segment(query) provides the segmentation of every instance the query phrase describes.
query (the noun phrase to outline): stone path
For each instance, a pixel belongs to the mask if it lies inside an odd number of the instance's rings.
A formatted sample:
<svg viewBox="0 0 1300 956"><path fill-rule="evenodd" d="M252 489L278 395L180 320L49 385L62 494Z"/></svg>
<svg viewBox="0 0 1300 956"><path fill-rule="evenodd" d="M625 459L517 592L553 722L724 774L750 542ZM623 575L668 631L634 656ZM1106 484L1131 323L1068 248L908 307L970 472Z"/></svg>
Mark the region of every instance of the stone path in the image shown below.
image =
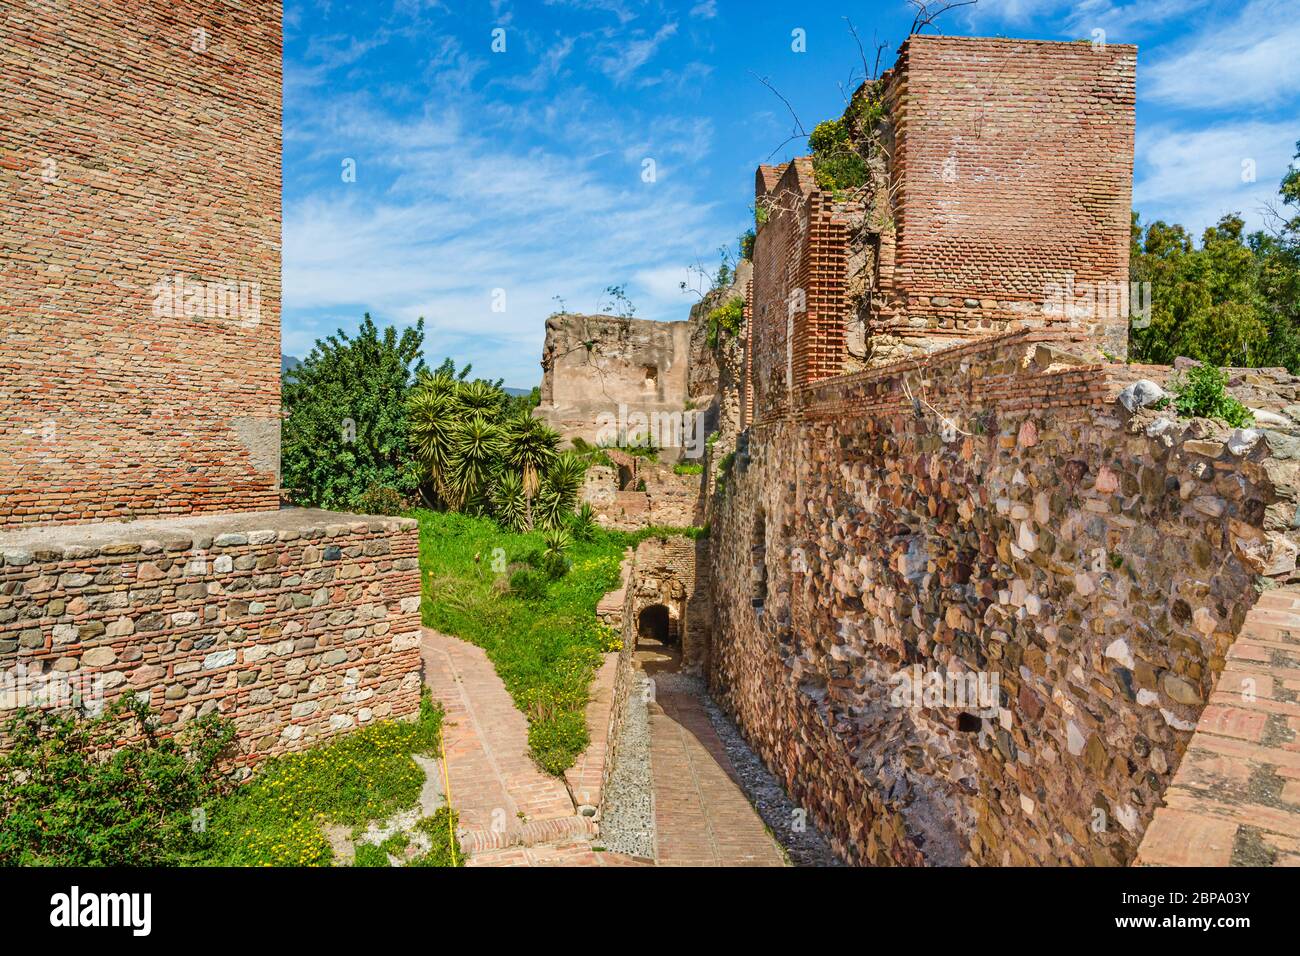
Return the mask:
<svg viewBox="0 0 1300 956"><path fill-rule="evenodd" d="M1194 866L1300 866L1300 587L1266 591L1248 616L1239 637L1229 650L1225 666L1170 787L1145 834L1136 860L1139 865Z"/></svg>
<svg viewBox="0 0 1300 956"><path fill-rule="evenodd" d="M663 866L786 866L784 855L742 790L737 775L702 702L687 686L674 680L677 662L674 650L644 639L637 652L638 661L654 681L654 698L650 705L650 752L657 864Z"/></svg>

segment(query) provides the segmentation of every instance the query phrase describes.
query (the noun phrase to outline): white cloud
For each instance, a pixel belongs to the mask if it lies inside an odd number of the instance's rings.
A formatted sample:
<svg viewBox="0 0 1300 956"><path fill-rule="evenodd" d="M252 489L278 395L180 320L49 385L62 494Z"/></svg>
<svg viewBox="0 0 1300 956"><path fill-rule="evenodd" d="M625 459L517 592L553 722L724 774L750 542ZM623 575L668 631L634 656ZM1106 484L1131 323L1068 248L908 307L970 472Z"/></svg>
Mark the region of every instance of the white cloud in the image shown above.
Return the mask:
<svg viewBox="0 0 1300 956"><path fill-rule="evenodd" d="M545 316L556 308L552 296L562 295L570 311L595 311L607 285L626 284L641 317L665 320L684 319L691 303L676 287L685 271L669 264L691 262L712 235L713 206L695 199L689 181L641 183L638 167L630 167L625 181L613 180L595 159L566 150L513 147L448 111L405 123L349 102L300 123L299 136L318 142L320 155L332 156L337 142L365 142L372 157L360 163L358 184L335 183L286 203L284 229L285 349L305 351L316 336L333 332L338 315L351 315L343 327L352 328L367 308L381 321L409 323L424 315L428 356L435 362L448 353L512 384L536 383ZM493 311L493 291L505 290L505 312ZM364 184L384 181L386 171L392 182L381 192ZM620 132L605 125L606 136L616 139Z"/></svg>
<svg viewBox="0 0 1300 956"><path fill-rule="evenodd" d="M624 82L653 57L661 45L676 34L678 28L675 22L665 24L648 37L641 31L635 31L638 38L626 41L611 39L602 44L602 50L594 56L592 61L595 66L616 83Z"/></svg>
<svg viewBox="0 0 1300 956"><path fill-rule="evenodd" d="M1174 105L1205 110L1227 107L1268 109L1294 99L1300 86L1300 21L1293 0L1254 0L1241 9L1239 16L1230 23L1210 23L1192 40L1139 73L1139 94Z"/></svg>
<svg viewBox="0 0 1300 956"><path fill-rule="evenodd" d="M1140 211L1144 222L1159 218L1181 223L1195 236L1229 212L1240 212L1251 230L1263 225L1261 210L1265 203L1276 201L1279 183L1289 165L1300 132L1292 121L1264 122L1241 122L1220 124L1198 132L1165 126L1138 130L1134 207ZM1251 170L1247 163L1253 163L1254 181L1243 181L1243 172Z"/></svg>
<svg viewBox="0 0 1300 956"><path fill-rule="evenodd" d="M698 3L690 9L689 14L692 18L707 19L712 19L717 17L717 5L716 0L703 0L703 2Z"/></svg>

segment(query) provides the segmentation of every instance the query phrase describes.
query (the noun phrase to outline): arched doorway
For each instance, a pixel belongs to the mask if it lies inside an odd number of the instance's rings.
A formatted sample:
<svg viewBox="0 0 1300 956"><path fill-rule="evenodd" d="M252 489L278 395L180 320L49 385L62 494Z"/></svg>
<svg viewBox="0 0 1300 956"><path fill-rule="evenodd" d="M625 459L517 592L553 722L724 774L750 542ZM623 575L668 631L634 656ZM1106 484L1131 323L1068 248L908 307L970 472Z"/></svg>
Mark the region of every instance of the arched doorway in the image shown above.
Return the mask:
<svg viewBox="0 0 1300 956"><path fill-rule="evenodd" d="M638 617L638 640L650 640L666 645L676 642L668 609L664 604L652 604L643 609Z"/></svg>
<svg viewBox="0 0 1300 956"><path fill-rule="evenodd" d="M675 672L681 667L679 623L664 603L654 603L643 608L637 617L637 633L636 658L640 667L649 675L664 671Z"/></svg>

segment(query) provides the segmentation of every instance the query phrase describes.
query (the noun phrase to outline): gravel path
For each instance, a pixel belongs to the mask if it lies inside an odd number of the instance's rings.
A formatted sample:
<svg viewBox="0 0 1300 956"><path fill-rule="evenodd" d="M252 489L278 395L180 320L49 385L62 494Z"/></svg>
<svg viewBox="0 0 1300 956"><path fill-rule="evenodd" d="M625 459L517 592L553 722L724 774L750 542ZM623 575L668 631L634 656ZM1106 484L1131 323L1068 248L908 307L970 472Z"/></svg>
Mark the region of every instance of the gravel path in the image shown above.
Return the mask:
<svg viewBox="0 0 1300 956"><path fill-rule="evenodd" d="M651 858L655 855L654 816L650 759L650 741L646 686L648 678L637 670L633 676L634 684L628 696L627 711L619 737L617 762L604 794L599 840L608 850L633 856Z"/></svg>
<svg viewBox="0 0 1300 956"><path fill-rule="evenodd" d="M775 776L766 768L732 721L714 702L701 678L679 673L662 672L655 675L655 680L661 688L690 693L700 700L723 745L746 795L788 856L791 863L797 866L843 866L827 842L804 812L792 802Z"/></svg>

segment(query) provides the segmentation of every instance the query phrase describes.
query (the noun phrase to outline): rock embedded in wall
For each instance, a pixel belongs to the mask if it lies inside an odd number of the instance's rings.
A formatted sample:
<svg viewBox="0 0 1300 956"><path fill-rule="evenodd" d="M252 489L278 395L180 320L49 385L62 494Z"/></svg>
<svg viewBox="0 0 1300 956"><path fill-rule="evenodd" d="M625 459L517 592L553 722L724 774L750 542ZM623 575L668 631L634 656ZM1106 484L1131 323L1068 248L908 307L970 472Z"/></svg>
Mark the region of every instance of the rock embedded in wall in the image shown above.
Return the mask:
<svg viewBox="0 0 1300 956"><path fill-rule="evenodd" d="M1255 577L1281 565L1283 575L1294 574L1294 534L1265 527L1270 507L1295 503L1296 486L1275 483L1281 472L1262 441L1242 456L1229 451L1230 430L1146 409L1132 416L1115 400L1127 382L1104 367L1037 360L1040 345L1027 333L938 353L923 366L909 363L838 379L800 393L793 419L750 428L746 455L735 468L714 525L716 625L711 685L769 763L851 859L879 863L935 862L1120 864L1131 861L1255 595ZM994 699L890 707L888 681L916 664L928 675L997 678ZM764 551L767 598L755 611L752 572L757 547Z"/></svg>

